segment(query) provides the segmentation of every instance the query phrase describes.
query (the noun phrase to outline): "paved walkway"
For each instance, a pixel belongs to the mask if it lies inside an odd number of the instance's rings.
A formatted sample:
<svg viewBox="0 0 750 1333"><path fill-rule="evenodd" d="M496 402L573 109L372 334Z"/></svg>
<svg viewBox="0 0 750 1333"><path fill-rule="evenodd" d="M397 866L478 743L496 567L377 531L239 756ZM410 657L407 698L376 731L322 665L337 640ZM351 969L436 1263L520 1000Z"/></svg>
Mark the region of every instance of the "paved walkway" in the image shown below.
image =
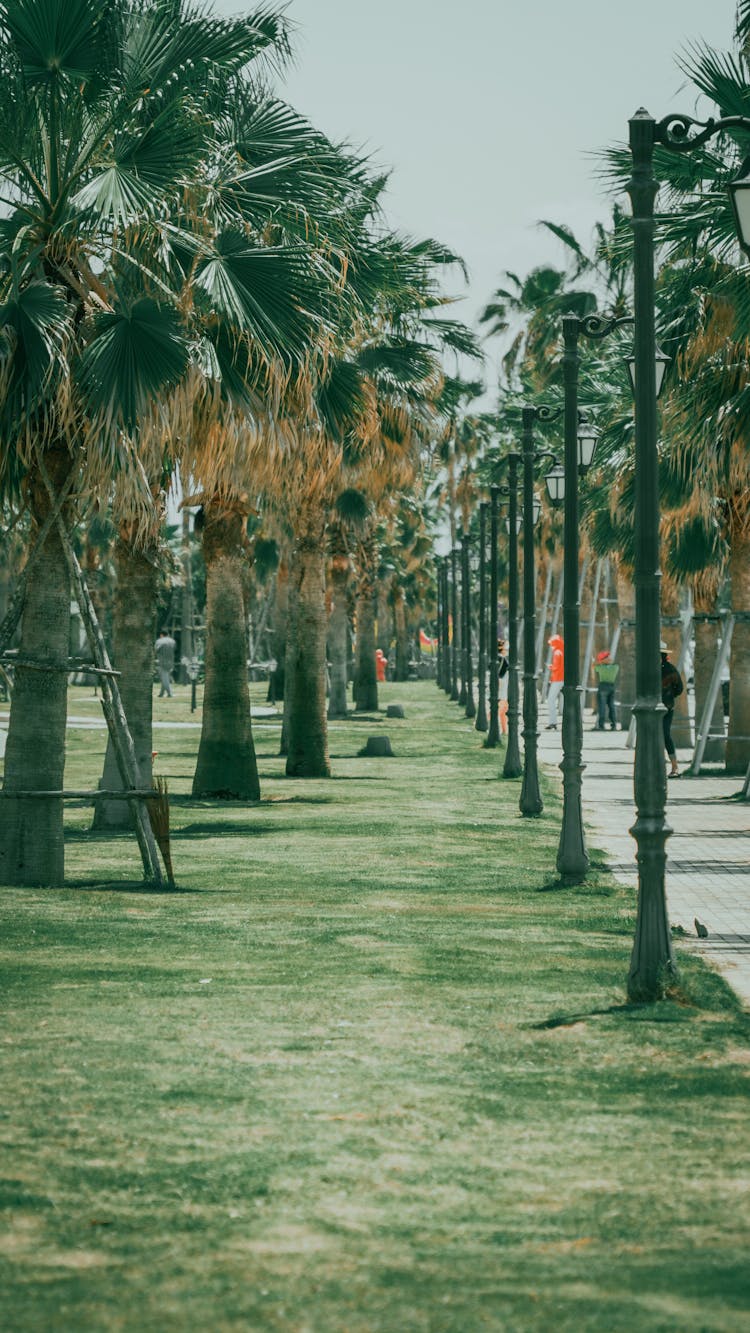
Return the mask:
<svg viewBox="0 0 750 1333"><path fill-rule="evenodd" d="M687 776L668 782L667 819L674 831L668 842L667 883L668 906L672 925L681 925L696 948L717 965L746 1005L750 1006L750 803L732 799L742 788L742 778L713 773L695 778ZM584 734L584 813L589 841L607 852L611 870L620 882L637 887L636 844L628 831L635 819L633 792L633 749L626 749L626 733L596 732L587 713ZM561 735L542 729L540 737L540 759L553 766L561 758ZM699 940L694 929L695 917L708 928L708 938ZM686 770L691 754L677 751L681 769ZM544 714L539 721L544 729Z"/></svg>

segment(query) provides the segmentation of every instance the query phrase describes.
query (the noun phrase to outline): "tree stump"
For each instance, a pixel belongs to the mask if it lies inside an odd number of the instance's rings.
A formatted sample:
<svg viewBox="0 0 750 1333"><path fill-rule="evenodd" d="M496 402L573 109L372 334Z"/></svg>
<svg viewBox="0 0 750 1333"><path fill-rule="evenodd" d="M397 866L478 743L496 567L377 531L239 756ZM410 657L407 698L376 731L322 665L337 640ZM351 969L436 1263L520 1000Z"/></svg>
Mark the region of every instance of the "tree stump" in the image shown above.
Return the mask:
<svg viewBox="0 0 750 1333"><path fill-rule="evenodd" d="M394 757L394 753L388 736L372 736L367 739L366 745L357 753L361 757Z"/></svg>

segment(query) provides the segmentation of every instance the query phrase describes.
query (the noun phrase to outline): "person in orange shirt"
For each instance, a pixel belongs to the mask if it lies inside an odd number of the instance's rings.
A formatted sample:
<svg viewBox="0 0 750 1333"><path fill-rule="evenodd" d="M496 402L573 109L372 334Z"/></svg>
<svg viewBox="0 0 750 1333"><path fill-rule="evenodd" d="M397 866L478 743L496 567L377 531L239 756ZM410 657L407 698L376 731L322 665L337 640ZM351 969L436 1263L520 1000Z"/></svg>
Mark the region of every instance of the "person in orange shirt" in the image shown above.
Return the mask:
<svg viewBox="0 0 750 1333"><path fill-rule="evenodd" d="M553 635L549 641L549 645L552 649L552 655L549 690L548 695L548 720L547 729L557 730L558 714L558 700L563 688L564 678L564 642L560 635Z"/></svg>
<svg viewBox="0 0 750 1333"><path fill-rule="evenodd" d="M376 679L379 683L386 681L386 674L387 660L382 650L378 648L375 653L376 673Z"/></svg>

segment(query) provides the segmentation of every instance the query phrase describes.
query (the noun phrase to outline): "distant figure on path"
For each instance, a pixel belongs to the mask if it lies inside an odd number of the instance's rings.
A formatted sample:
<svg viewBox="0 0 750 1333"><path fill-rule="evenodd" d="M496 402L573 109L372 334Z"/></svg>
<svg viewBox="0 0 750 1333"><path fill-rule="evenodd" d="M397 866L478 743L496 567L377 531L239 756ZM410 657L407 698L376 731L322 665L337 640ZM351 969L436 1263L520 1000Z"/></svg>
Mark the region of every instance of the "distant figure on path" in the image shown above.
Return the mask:
<svg viewBox="0 0 750 1333"><path fill-rule="evenodd" d="M387 659L381 648L378 648L375 653L376 679L378 683L386 682L386 677Z"/></svg>
<svg viewBox="0 0 750 1333"><path fill-rule="evenodd" d="M498 715L501 734L507 735L508 729L507 717L508 711L509 665L507 655L507 645L505 639L498 639Z"/></svg>
<svg viewBox="0 0 750 1333"><path fill-rule="evenodd" d="M616 681L619 671L619 665L612 662L608 651L598 652L595 662L595 672L597 680L597 696L598 718L595 730L604 731L607 714L613 731L617 730L617 724L614 699Z"/></svg>
<svg viewBox="0 0 750 1333"><path fill-rule="evenodd" d="M161 686L159 697L172 697L171 679L175 661L176 641L168 634L166 629L162 629L155 643L155 650Z"/></svg>
<svg viewBox="0 0 750 1333"><path fill-rule="evenodd" d="M549 646L553 649L548 697L548 723L546 729L556 730L558 718L558 700L563 688L564 680L564 643L561 635L554 635L549 640Z"/></svg>
<svg viewBox="0 0 750 1333"><path fill-rule="evenodd" d="M666 643L662 640L660 644L661 660L661 677L662 701L667 711L663 715L663 725L665 748L670 761L671 767L668 777L675 778L680 776L676 758L675 746L671 736L671 729L673 717L675 700L683 691L684 686L679 671L668 659L669 650Z"/></svg>

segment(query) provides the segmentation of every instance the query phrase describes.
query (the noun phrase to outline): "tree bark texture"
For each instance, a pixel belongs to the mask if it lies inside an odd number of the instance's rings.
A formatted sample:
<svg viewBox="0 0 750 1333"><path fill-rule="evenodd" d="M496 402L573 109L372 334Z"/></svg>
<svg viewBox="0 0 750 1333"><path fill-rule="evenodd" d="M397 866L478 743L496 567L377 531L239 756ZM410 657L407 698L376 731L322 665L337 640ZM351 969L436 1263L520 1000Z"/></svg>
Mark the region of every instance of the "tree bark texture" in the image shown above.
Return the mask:
<svg viewBox="0 0 750 1333"><path fill-rule="evenodd" d="M400 682L407 681L409 676L409 636L404 593L396 575L393 584L393 604L396 646L394 680Z"/></svg>
<svg viewBox="0 0 750 1333"><path fill-rule="evenodd" d="M20 666L16 667L5 759L4 791L63 789L67 708L67 672L58 668L68 664L71 590L68 570L57 526L53 525L28 579L19 640L19 654L58 667L47 671ZM0 882L13 886L60 887L64 880L63 804L61 799L18 799L0 800ZM27 496L32 516L32 542L52 505L40 474L33 469L27 481ZM45 453L45 466L56 492L63 487L72 461L66 449L52 449Z"/></svg>
<svg viewBox="0 0 750 1333"><path fill-rule="evenodd" d="M726 772L732 774L745 774L750 760L750 619L737 619L733 631L730 656L730 703L726 752ZM730 526L730 553L729 564L732 611L748 615L750 611L750 522L739 504L732 508Z"/></svg>
<svg viewBox="0 0 750 1333"><path fill-rule="evenodd" d="M671 732L676 748L692 748L693 741L689 710L689 703L686 674L682 671L684 686L682 694L676 697ZM680 614L680 588L664 576L662 580L662 616L674 619ZM662 635L670 650L670 659L676 666L679 660L682 640L682 625L662 625Z"/></svg>
<svg viewBox="0 0 750 1333"><path fill-rule="evenodd" d="M321 532L319 542L307 541L298 543L292 554L289 583L289 629L286 660L288 746L286 776L302 778L330 777L326 712L326 650L325 555L324 536Z"/></svg>
<svg viewBox="0 0 750 1333"><path fill-rule="evenodd" d="M113 623L113 666L120 671L119 688L125 713L134 744L142 784L147 787L151 784L153 738L152 727L154 649L158 591L157 545L155 540L145 549L134 546L127 528L122 528L115 550L116 583ZM126 800L102 799L96 804L93 829L129 828L132 823L131 810ZM122 782L111 737L107 745L101 785L105 790L121 790Z"/></svg>
<svg viewBox="0 0 750 1333"><path fill-rule="evenodd" d="M261 796L252 731L248 677L244 574L246 559L245 517L243 513L209 504L204 507L202 542L206 574L206 618L205 679L201 737L192 791L194 796L255 801Z"/></svg>
<svg viewBox="0 0 750 1333"><path fill-rule="evenodd" d="M355 711L376 711L378 707L378 694L375 655L376 645L376 592L378 553L374 533L370 531L366 533L359 545L357 564L358 568L356 611L356 660L354 686Z"/></svg>
<svg viewBox="0 0 750 1333"><path fill-rule="evenodd" d="M701 724L717 654L720 631L720 623L716 620L701 620L701 615L712 615L716 609L716 599L703 599L696 594L695 605L696 618L694 627L695 649L693 666L695 695L695 720L696 738ZM704 753L704 761L718 763L725 761L724 717L722 695L719 689L710 724L710 732L721 734L714 739L708 739Z"/></svg>
<svg viewBox="0 0 750 1333"><path fill-rule="evenodd" d="M347 555L337 554L333 558L331 573L331 611L328 628L328 657L330 664L330 691L328 709L328 719L346 718L348 708L347 687L348 665L348 588L351 566Z"/></svg>

